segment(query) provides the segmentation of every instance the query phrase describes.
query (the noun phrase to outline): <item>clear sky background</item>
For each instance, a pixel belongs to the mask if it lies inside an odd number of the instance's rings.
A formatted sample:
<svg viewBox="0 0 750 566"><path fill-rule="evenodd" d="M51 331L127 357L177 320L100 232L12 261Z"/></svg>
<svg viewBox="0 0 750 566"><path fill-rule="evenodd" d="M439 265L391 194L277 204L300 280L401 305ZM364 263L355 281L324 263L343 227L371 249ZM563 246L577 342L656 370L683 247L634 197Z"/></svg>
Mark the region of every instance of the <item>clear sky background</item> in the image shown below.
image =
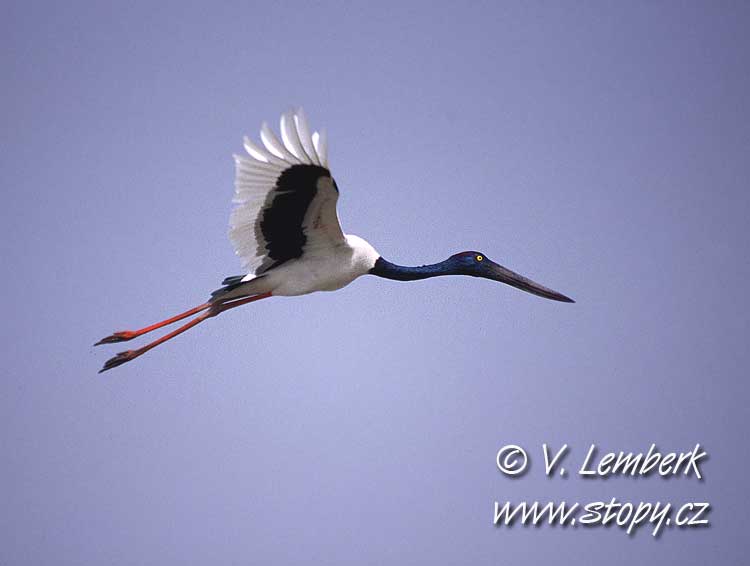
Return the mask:
<svg viewBox="0 0 750 566"><path fill-rule="evenodd" d="M503 564L578 563L740 564L747 548L748 307L750 186L750 10L745 2L387 3L243 3L6 3L0 23L2 240L2 377L0 393L0 564ZM576 305L556 304L486 280L447 277L409 284L365 277L340 292L265 301L216 318L137 361L102 375L95 373L120 347L90 347L110 331L142 326L203 301L224 277L241 272L226 235L233 180L232 152L291 105L304 105L314 127L328 128L332 169L342 192L339 209L345 231L364 236L390 261L421 265L470 248L577 299ZM709 501L713 508L709 529L669 529L656 541L645 527L630 539L621 529L494 528L494 501L608 501L612 497L627 501ZM546 479L540 457L541 442L571 445L571 470L594 441L605 451L689 450L699 441L710 454L703 483L690 478ZM533 468L522 479L508 480L495 467L496 450L510 442L529 449Z"/></svg>

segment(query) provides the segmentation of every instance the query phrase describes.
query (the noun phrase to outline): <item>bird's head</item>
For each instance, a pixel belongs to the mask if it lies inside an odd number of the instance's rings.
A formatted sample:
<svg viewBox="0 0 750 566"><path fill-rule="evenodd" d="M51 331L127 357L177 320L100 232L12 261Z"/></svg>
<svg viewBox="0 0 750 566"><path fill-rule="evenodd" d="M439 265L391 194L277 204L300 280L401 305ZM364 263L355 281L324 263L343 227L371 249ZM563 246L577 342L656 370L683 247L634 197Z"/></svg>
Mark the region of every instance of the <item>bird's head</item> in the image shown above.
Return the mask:
<svg viewBox="0 0 750 566"><path fill-rule="evenodd" d="M447 261L457 274L486 278L504 283L533 294L556 301L572 303L575 301L566 296L541 285L506 268L490 260L484 253L476 251L466 251L452 255Z"/></svg>

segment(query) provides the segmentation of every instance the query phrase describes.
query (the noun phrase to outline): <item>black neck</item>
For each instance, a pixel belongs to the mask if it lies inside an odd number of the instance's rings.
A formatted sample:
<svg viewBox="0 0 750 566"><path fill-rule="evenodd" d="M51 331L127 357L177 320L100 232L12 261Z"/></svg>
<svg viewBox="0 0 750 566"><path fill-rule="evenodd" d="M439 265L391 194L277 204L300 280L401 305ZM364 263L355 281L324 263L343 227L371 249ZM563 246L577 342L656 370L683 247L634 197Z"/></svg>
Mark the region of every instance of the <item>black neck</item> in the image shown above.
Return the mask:
<svg viewBox="0 0 750 566"><path fill-rule="evenodd" d="M376 262L374 267L370 270L370 274L389 279L403 281L409 281L418 280L445 275L457 275L461 273L450 259L439 263L414 267L402 266L394 264L380 257Z"/></svg>

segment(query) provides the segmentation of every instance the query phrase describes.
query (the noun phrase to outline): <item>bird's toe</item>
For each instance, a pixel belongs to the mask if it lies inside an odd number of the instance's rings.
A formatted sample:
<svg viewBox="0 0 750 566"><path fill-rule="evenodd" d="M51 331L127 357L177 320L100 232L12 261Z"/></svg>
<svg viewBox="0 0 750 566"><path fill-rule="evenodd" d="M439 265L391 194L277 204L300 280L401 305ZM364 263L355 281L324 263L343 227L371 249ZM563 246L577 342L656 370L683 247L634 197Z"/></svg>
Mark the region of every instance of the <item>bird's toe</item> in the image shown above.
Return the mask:
<svg viewBox="0 0 750 566"><path fill-rule="evenodd" d="M134 359L138 354L138 352L134 350L130 350L121 352L113 357L106 361L99 373L112 369Z"/></svg>
<svg viewBox="0 0 750 566"><path fill-rule="evenodd" d="M112 334L102 339L93 345L95 346L105 344L117 343L131 340L136 337L135 333L131 331L120 331Z"/></svg>

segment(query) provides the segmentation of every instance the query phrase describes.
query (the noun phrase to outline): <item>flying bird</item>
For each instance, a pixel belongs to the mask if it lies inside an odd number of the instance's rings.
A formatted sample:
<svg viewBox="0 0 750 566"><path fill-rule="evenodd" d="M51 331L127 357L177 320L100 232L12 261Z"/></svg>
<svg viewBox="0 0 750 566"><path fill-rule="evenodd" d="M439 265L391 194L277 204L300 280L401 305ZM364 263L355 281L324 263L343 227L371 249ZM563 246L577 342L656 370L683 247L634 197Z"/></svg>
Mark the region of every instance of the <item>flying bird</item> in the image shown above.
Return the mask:
<svg viewBox="0 0 750 566"><path fill-rule="evenodd" d="M466 275L494 280L551 300L572 303L572 299L526 278L492 261L481 251L463 251L437 263L413 267L397 265L385 259L363 238L343 233L336 210L340 191L329 169L325 131L311 132L302 108L283 113L280 122L281 141L266 123L262 125L259 145L246 138L243 143L248 155L235 155L236 166L234 208L231 214L229 236L247 274L227 277L206 302L175 316L137 330L118 331L104 338L94 345L124 342L192 316L192 320L160 338L137 349L120 352L105 363L100 373L126 363L208 319L239 306L275 296L297 296L319 291L334 291L367 274L399 281L411 281L446 275Z"/></svg>

